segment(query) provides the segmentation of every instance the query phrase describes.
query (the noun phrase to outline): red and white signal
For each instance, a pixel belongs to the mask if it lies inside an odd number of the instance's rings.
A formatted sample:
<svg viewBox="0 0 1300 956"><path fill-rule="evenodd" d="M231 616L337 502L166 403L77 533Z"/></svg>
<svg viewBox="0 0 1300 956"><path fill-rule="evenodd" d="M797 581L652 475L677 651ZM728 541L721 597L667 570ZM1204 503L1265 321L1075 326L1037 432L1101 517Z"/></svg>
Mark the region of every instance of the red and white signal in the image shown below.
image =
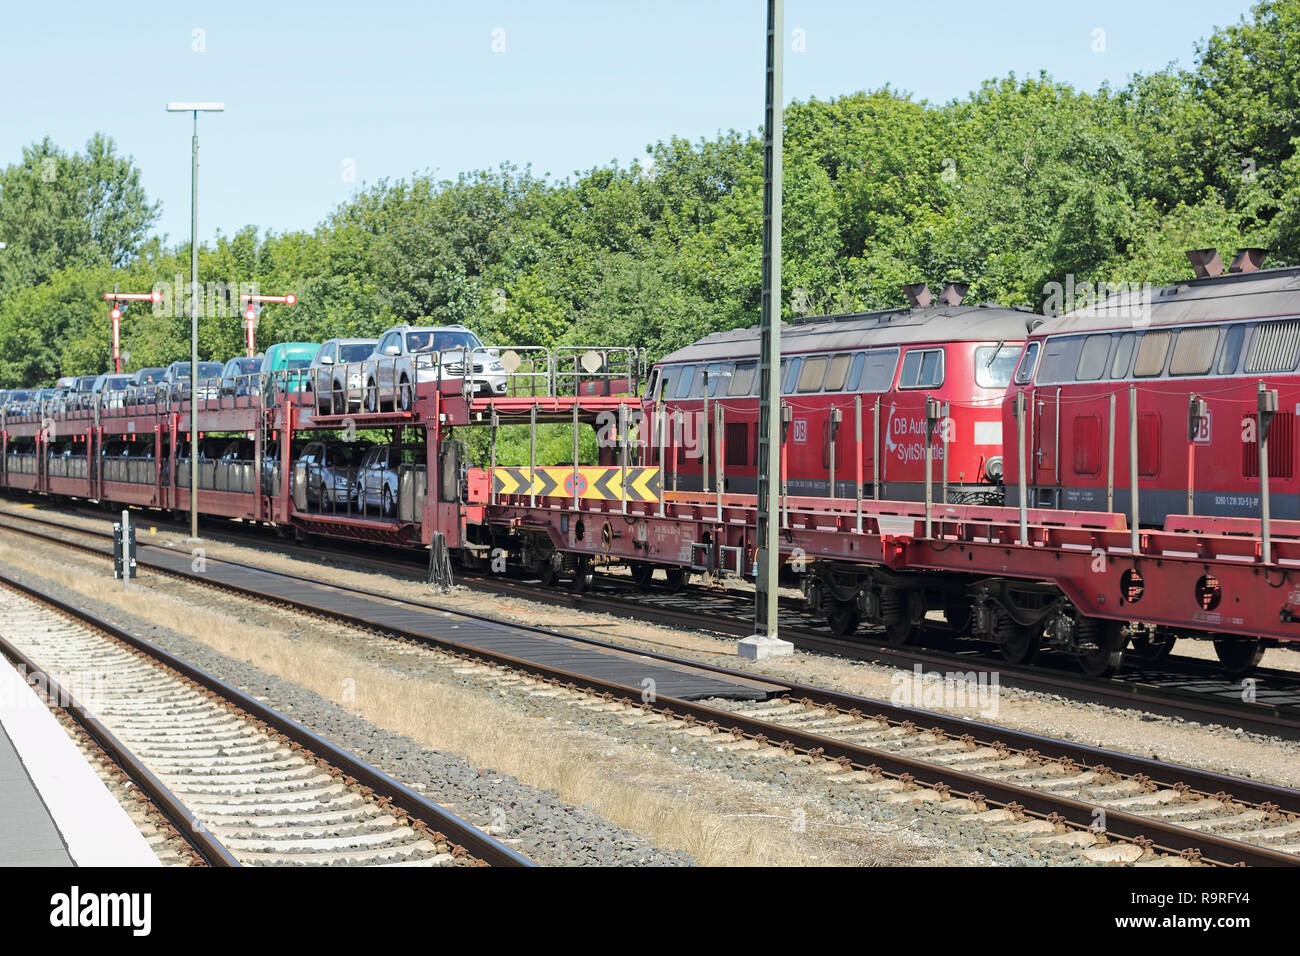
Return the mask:
<svg viewBox="0 0 1300 956"><path fill-rule="evenodd" d="M245 306L244 314L246 330L246 344L247 356L251 358L255 353L255 328L262 305L268 303L295 305L297 300L295 294L288 294L279 296L245 293L240 295L241 305Z"/></svg>
<svg viewBox="0 0 1300 956"><path fill-rule="evenodd" d="M115 373L121 373L120 342L120 325L122 317L130 302L146 302L157 303L161 301L161 292L156 289L148 293L127 293L115 292L103 294L103 300L113 302L110 310L112 351Z"/></svg>

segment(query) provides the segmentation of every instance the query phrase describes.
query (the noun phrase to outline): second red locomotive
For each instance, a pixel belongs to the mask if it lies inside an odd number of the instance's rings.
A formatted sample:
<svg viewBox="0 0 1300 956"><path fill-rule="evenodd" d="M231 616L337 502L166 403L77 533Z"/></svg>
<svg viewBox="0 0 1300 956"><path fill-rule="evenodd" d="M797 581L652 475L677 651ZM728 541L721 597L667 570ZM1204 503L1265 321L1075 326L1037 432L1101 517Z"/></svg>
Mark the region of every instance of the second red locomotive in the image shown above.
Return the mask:
<svg viewBox="0 0 1300 956"><path fill-rule="evenodd" d="M909 308L799 319L782 330L783 462L781 472L782 494L807 498L856 498L861 474L865 498L920 501L924 493L927 433L930 439L932 478L937 499L968 503L1001 503L1003 427L1000 406L1033 313L994 305L962 305L964 288L952 283L935 302L924 285L907 287L913 303ZM757 485L759 332L756 327L715 333L666 356L654 367L645 397L646 420L665 416L663 484L666 491L717 491L754 495ZM927 401L940 403L941 420L927 422Z"/></svg>

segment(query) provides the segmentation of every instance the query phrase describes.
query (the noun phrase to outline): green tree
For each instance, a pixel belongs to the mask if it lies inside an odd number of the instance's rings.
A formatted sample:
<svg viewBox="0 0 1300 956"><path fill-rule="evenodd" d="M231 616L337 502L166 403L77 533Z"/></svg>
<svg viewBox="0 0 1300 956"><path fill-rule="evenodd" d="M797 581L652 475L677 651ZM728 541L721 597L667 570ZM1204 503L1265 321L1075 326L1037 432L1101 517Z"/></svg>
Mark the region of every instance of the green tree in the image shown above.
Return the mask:
<svg viewBox="0 0 1300 956"><path fill-rule="evenodd" d="M8 245L0 261L0 299L16 289L45 282L61 269L73 266L126 266L139 250L160 212L159 204L149 202L133 159L119 156L112 140L98 133L88 142L84 153L64 153L47 138L24 149L22 161L0 171L0 236Z"/></svg>

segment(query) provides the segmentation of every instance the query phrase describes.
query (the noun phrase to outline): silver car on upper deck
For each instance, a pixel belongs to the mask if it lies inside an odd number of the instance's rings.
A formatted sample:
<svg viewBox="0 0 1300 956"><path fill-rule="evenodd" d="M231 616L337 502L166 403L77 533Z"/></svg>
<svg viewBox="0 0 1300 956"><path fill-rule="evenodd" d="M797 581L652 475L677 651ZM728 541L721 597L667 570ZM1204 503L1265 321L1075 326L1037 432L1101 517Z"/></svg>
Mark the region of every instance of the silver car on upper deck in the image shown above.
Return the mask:
<svg viewBox="0 0 1300 956"><path fill-rule="evenodd" d="M471 393L475 395L506 395L509 375L493 350L488 350L471 330L462 325L416 327L403 324L385 332L364 365L364 408L370 412L393 409L409 410L414 399L414 388L417 384L456 380L459 387L468 376ZM464 369L467 354L470 358L471 370Z"/></svg>
<svg viewBox="0 0 1300 956"><path fill-rule="evenodd" d="M315 396L317 411L320 415L341 415L361 410L364 393L364 362L371 357L378 340L373 338L335 338L324 342L311 362L309 382Z"/></svg>

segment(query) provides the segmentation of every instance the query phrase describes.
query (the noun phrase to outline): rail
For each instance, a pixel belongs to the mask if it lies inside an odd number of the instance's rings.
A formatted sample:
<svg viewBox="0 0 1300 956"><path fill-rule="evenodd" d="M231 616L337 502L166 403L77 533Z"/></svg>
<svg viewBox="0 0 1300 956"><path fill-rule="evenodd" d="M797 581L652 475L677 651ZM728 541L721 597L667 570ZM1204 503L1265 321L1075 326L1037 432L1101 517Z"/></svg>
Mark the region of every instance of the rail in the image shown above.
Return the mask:
<svg viewBox="0 0 1300 956"><path fill-rule="evenodd" d="M525 857L395 779L257 699L150 642L90 612L2 574L0 585L33 599L125 645L224 700L318 758L322 758L377 796L381 805L394 807L462 848L484 864L496 866L534 866ZM202 853L209 862L238 866L232 855L214 839L209 840L205 828L197 826L195 816L158 783L158 788L147 787L146 791L187 837L198 832ZM158 782L142 763L118 744L111 752L127 761L134 780ZM92 725L82 724L104 745L117 743L106 736L93 733ZM12 660L17 650L4 643L0 648Z"/></svg>
<svg viewBox="0 0 1300 956"><path fill-rule="evenodd" d="M209 587L220 587L260 600L293 607L500 666L578 690L612 698L714 731L784 747L812 758L838 760L844 767L965 797L974 802L1096 833L1097 810L1104 810L1106 836L1193 860L1221 864L1300 866L1299 856L1268 845L1252 843L1130 810L1055 793L1051 788L954 767L929 757L866 745L834 733L835 727L809 727L801 721L784 722L663 695L648 703L640 689L598 676L570 669L565 662L543 663L464 640L423 632L406 623L369 617L362 601L347 610L327 610L316 600L295 590L299 584L403 607L408 614L453 615L467 620L487 622L580 645L625 651L623 647L593 638L520 624L454 608L437 607L354 586L324 583L280 570L267 576L263 567L222 559L218 564L259 571L257 586L223 581L185 569L188 562L155 563L143 558L140 565ZM766 676L765 681L783 688L778 703L886 724L908 734L931 734L1001 751L1017 751L1032 763L1058 760L1073 773L1090 771L1101 778L1127 778L1146 791L1162 788L1262 811L1270 818L1259 825L1266 828L1276 815L1291 819L1300 811L1300 793L1290 789L1056 739ZM646 650L637 650L641 657L750 680L753 674Z"/></svg>

